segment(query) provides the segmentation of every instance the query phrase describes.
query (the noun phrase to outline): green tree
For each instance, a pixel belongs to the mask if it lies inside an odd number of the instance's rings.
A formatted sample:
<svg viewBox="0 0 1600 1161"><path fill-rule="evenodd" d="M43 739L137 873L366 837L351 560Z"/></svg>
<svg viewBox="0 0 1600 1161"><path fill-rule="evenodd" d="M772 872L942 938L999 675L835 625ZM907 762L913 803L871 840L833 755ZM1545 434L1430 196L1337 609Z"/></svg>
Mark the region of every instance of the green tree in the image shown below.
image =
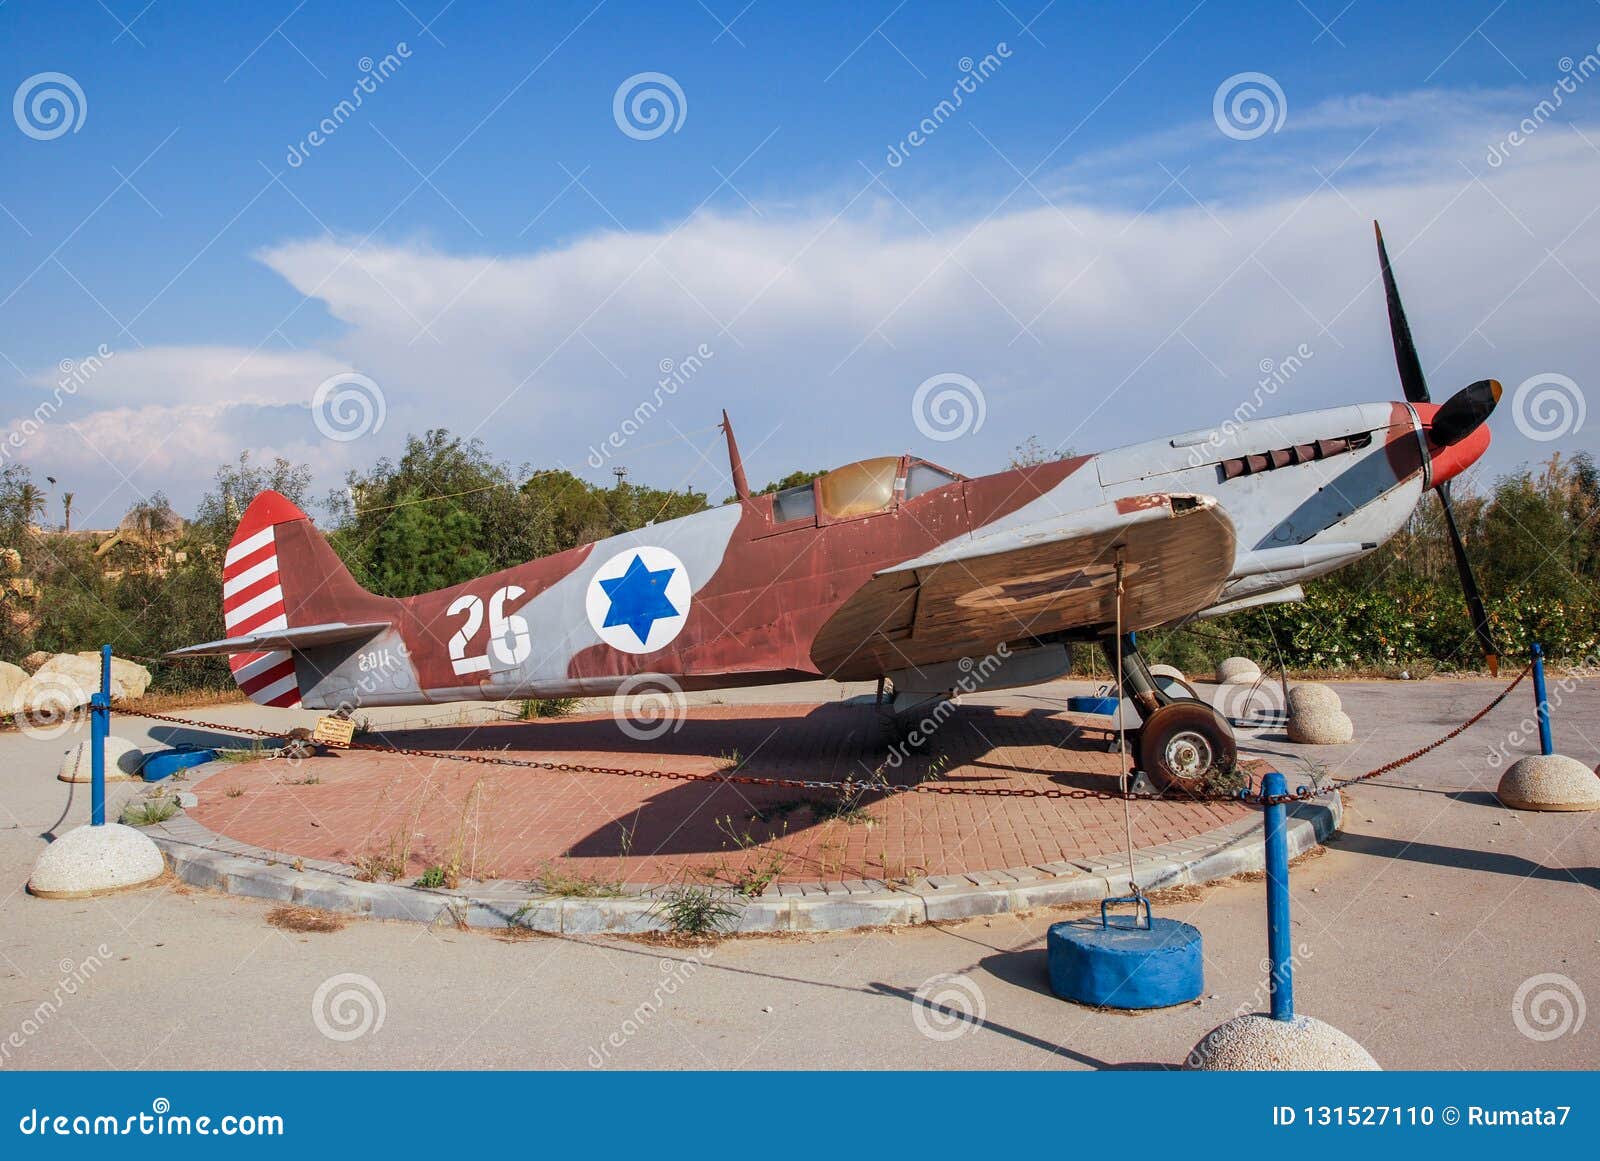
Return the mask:
<svg viewBox="0 0 1600 1161"><path fill-rule="evenodd" d="M481 547L481 521L472 513L449 501L427 502L426 498L413 496L400 503L374 532L367 553L369 587L385 596L406 596L459 584L496 570L490 553Z"/></svg>
<svg viewBox="0 0 1600 1161"><path fill-rule="evenodd" d="M280 456L269 465L252 463L250 451L243 451L236 463L222 465L217 469L214 487L201 499L192 522L193 535L200 541L224 548L231 539L243 512L256 495L265 490L277 491L301 508L306 508L306 494L311 483L312 473L308 465L295 464Z"/></svg>
<svg viewBox="0 0 1600 1161"><path fill-rule="evenodd" d="M776 481L770 482L761 490L759 494L767 494L790 488L799 486L826 474L826 469L812 471L804 470L796 470Z"/></svg>
<svg viewBox="0 0 1600 1161"><path fill-rule="evenodd" d="M345 489L330 493L326 505L335 518L336 535L331 539L356 577L376 590L381 583L368 576L379 531L406 508L443 504L472 517L476 548L482 552L489 572L539 556L540 530L529 525L527 507L515 484L528 473L517 473L492 457L478 439L465 440L442 429L433 429L421 436L409 435L400 459L381 458L370 470L348 472ZM391 556L386 563L388 583L396 583L401 562ZM407 591L422 591L405 583Z"/></svg>

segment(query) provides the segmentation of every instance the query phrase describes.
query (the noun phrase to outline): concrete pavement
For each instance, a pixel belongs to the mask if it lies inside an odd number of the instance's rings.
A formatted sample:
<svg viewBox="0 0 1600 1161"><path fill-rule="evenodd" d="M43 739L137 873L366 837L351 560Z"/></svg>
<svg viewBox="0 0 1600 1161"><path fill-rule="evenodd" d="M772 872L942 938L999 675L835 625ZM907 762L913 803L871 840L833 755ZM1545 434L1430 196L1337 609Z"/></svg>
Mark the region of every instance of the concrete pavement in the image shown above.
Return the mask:
<svg viewBox="0 0 1600 1161"><path fill-rule="evenodd" d="M91 901L34 900L21 890L45 831L66 809L67 825L87 818L87 790L55 781L55 764L68 743L4 734L0 748L0 1068L419 1067L741 1067L1080 1068L1176 1064L1205 1031L1240 1011L1264 1009L1262 886L1248 881L1212 887L1158 910L1200 926L1206 939L1207 999L1187 1008L1132 1017L1086 1011L1048 995L1042 952L1045 929L1061 912L998 915L935 928L741 939L698 951L609 939L534 937L518 941L452 928L356 921L333 933L286 932L265 922L272 905L169 885ZM1600 995L1600 814L1531 814L1501 809L1490 796L1505 758L1532 751L1518 733L1532 703L1526 687L1471 732L1394 775L1349 791L1343 835L1293 872L1299 1008L1352 1034L1387 1068L1597 1068L1600 1054L1592 1020L1576 1032L1576 1006ZM1341 684L1358 742L1308 755L1336 775L1364 770L1440 735L1493 696L1488 681ZM1600 692L1591 681L1567 690L1556 719L1557 748L1593 765ZM1059 700L1070 688L1065 683L999 696L1017 707ZM224 706L196 715L221 722L261 720L254 707ZM1270 735L1253 742L1256 750L1307 755ZM119 717L116 731L143 742L138 721ZM949 1012L981 1012L982 1024L949 1018ZM1574 1014L1562 1032L1558 994Z"/></svg>

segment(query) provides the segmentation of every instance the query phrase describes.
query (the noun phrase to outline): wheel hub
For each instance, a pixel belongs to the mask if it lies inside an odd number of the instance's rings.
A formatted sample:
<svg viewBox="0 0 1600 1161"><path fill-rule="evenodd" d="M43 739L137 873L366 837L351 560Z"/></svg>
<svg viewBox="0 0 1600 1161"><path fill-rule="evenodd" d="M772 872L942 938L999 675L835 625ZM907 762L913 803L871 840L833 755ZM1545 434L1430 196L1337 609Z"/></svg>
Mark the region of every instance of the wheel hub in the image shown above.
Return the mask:
<svg viewBox="0 0 1600 1161"><path fill-rule="evenodd" d="M1213 750L1208 740L1198 732L1184 731L1174 735L1167 743L1163 755L1168 769L1176 776L1184 778L1198 777L1206 772L1213 764Z"/></svg>

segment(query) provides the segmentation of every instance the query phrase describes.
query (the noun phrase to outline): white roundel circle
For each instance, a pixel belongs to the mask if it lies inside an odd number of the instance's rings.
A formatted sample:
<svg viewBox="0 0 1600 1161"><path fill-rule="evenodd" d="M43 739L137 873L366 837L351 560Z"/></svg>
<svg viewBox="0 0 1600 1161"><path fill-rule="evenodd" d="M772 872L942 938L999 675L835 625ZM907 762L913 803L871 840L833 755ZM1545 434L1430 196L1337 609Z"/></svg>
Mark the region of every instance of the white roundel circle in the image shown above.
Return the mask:
<svg viewBox="0 0 1600 1161"><path fill-rule="evenodd" d="M631 654L653 653L669 644L685 626L692 599L691 581L683 563L674 553L662 547L643 545L617 552L592 573L586 594L586 611L589 622L602 641L616 649Z"/></svg>

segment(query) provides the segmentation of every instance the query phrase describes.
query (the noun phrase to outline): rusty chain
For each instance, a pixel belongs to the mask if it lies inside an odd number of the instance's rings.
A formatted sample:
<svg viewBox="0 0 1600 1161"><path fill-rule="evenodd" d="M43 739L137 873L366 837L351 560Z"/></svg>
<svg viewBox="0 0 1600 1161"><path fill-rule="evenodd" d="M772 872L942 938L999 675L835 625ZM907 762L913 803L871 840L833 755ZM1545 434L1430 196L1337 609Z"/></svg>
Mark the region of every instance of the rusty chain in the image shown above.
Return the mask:
<svg viewBox="0 0 1600 1161"><path fill-rule="evenodd" d="M850 797L870 792L890 796L911 792L953 795L1080 800L1156 800L1159 794L1078 788L986 787L959 786L936 780L897 785L877 780L826 781L729 773L708 773L601 766L484 754L467 754L353 741L349 743L317 743L335 749L386 753L404 756L570 773L587 773L688 782L706 781L767 788L824 791ZM1268 796L1247 787L1234 792L1188 792L1190 800L1262 806L1302 802L1390 773L1416 760L1465 732L1501 704L1532 670L1530 665L1480 710L1440 738L1408 754L1358 776L1334 780L1317 787L1303 785L1285 795ZM285 732L226 725L154 712L136 712L134 716L190 727L262 738L280 738Z"/></svg>

